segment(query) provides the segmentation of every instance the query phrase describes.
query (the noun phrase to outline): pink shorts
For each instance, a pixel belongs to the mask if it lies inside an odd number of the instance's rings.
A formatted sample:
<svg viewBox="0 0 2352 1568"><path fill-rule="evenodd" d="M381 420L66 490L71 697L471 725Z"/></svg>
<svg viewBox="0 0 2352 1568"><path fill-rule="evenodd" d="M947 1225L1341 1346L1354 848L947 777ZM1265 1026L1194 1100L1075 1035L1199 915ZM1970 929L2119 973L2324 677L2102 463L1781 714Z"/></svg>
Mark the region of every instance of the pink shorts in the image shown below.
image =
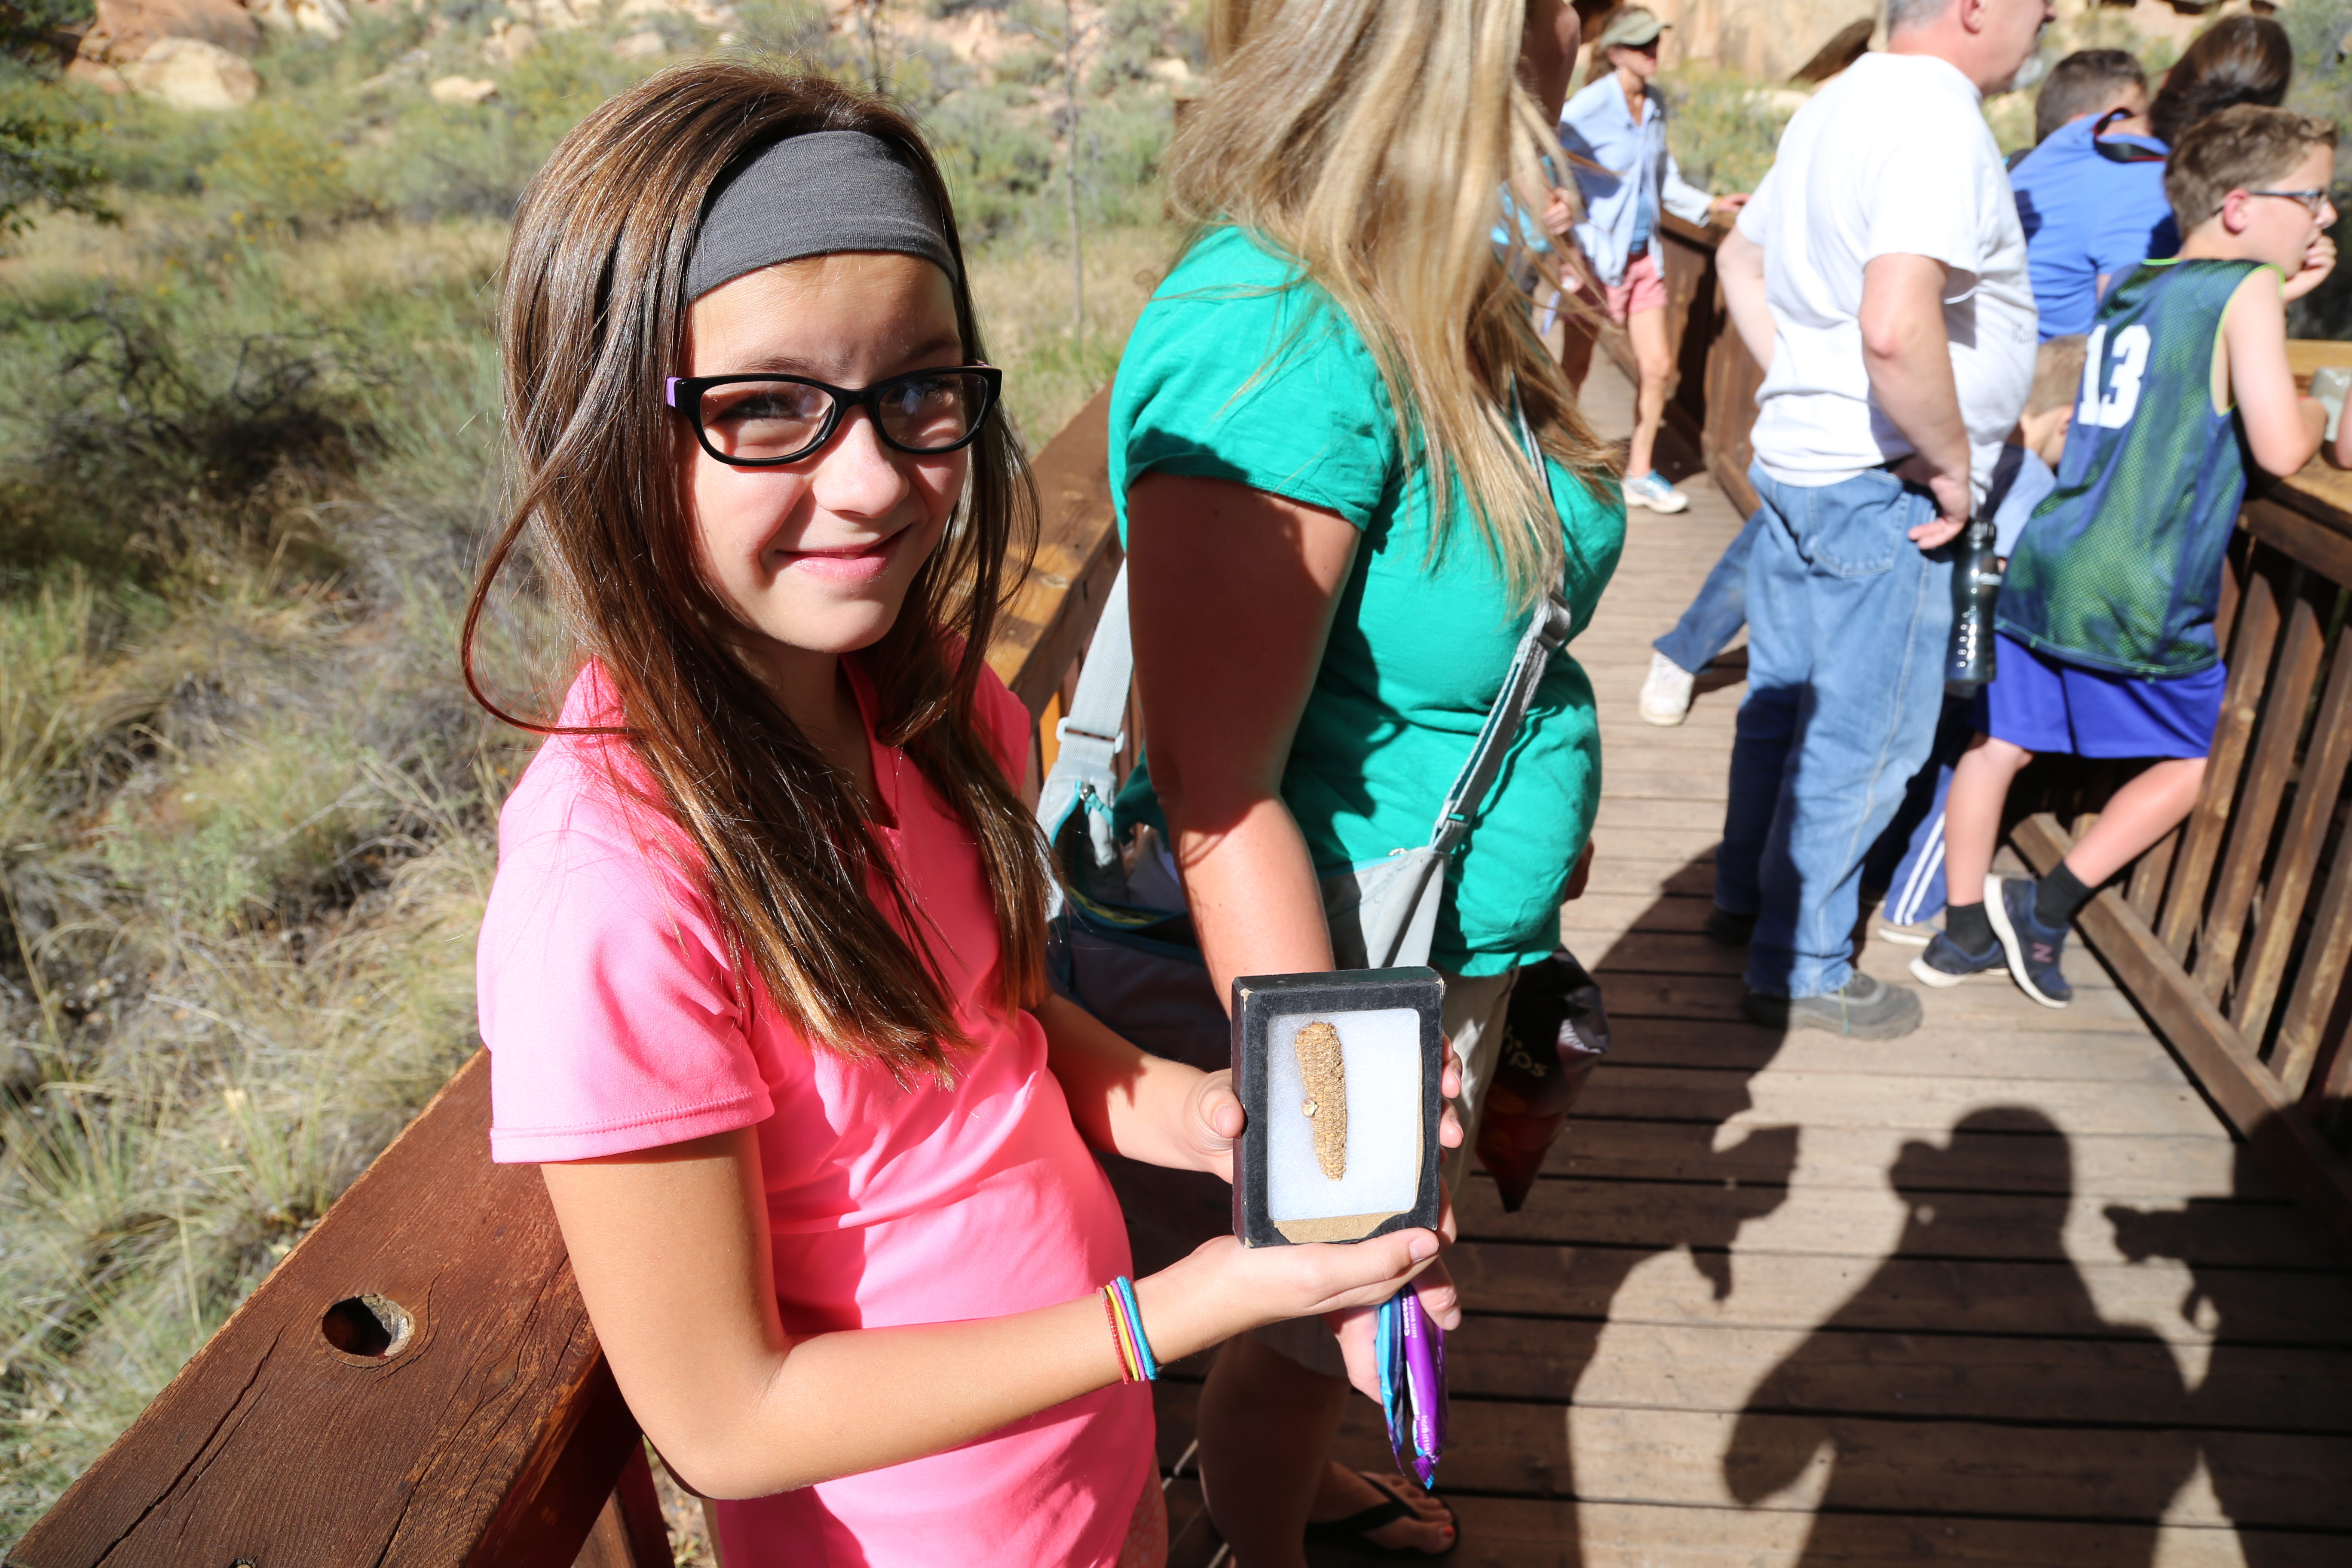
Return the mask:
<svg viewBox="0 0 2352 1568"><path fill-rule="evenodd" d="M1622 326L1632 314L1664 309L1667 303L1667 290L1655 264L1654 250L1646 250L1628 264L1622 282L1615 285L1602 285L1603 307L1610 321Z"/></svg>

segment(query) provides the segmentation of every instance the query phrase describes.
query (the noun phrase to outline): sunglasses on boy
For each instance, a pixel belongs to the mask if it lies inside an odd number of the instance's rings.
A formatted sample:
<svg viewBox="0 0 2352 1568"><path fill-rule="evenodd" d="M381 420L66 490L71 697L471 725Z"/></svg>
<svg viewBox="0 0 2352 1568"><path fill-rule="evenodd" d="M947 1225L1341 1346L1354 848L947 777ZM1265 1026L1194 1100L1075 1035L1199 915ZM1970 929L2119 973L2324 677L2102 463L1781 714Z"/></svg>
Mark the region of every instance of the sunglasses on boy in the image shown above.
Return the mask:
<svg viewBox="0 0 2352 1568"><path fill-rule="evenodd" d="M2251 196L2272 197L2293 200L2303 205L2313 217L2319 218L2331 205L2329 192L2320 189L2277 190L2262 190L2249 189L2244 193Z"/></svg>
<svg viewBox="0 0 2352 1568"><path fill-rule="evenodd" d="M912 455L938 455L959 449L974 440L1001 392L1002 370L986 364L915 371L858 388L843 388L803 377L776 374L667 378L663 403L689 419L702 450L722 463L739 467L781 466L801 460L822 449L832 438L849 407L864 407L884 444Z"/></svg>

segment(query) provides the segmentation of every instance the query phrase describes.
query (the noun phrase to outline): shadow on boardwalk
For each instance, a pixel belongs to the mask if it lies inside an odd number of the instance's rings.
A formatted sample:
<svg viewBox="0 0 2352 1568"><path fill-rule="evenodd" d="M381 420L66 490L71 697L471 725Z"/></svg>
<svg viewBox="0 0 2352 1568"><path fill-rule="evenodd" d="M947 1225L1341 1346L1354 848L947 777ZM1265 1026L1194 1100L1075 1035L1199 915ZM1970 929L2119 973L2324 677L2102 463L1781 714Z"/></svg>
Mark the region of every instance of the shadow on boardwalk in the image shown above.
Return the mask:
<svg viewBox="0 0 2352 1568"><path fill-rule="evenodd" d="M2058 1491L2032 1510L2045 1517L2070 1515L2100 1527L2075 1539L2068 1559L2084 1568L2146 1568L2155 1561L2163 1512L2196 1467L2199 1447L2189 1394L2174 1355L2152 1331L2104 1319L2066 1252L2063 1235L2073 1194L2071 1145L2051 1119L2032 1108L2007 1105L1964 1117L1947 1145L1906 1142L1889 1176L1909 1212L1899 1244L1868 1282L1762 1382L1735 1427L1723 1468L1731 1494L1749 1505L1798 1483L1817 1463L1830 1468L1801 1563L1849 1563L1885 1549L1884 1515L1909 1513L1990 1519L2015 1512L2037 1483ZM1916 1263L1942 1260L1958 1301L1999 1285L1975 1277L2024 1259L2059 1265L2042 1279L2033 1331L2044 1341L2032 1373L1995 1393L2001 1453L1966 1459L1928 1431L1896 1432L1890 1448L1886 1422L1844 1419L1856 1408L1895 1409L1912 1398L1951 1408L1949 1348L1932 1337L1883 1331L1887 1321L1918 1314ZM1937 1205L1973 1181L1971 1143L2000 1140L2019 1181L2033 1190L2003 1195L2008 1259L2000 1265L1949 1258ZM2079 1430L2086 1406L2129 1426L2106 1435L2130 1459L2084 1474Z"/></svg>

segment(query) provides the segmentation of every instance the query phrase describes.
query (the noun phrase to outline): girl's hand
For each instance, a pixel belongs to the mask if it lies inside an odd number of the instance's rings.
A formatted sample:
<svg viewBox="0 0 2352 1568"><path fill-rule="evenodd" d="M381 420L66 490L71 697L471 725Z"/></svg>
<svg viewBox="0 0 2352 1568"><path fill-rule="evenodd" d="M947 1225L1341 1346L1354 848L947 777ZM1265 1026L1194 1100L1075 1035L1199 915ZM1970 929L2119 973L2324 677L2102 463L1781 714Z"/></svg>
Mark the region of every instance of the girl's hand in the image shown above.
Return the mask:
<svg viewBox="0 0 2352 1568"><path fill-rule="evenodd" d="M1213 1238L1180 1261L1136 1285L1148 1336L1160 1360L1176 1361L1248 1330L1278 1321L1375 1307L1415 1278L1434 1260L1441 1244L1436 1232L1412 1228L1360 1242L1247 1247L1231 1237Z"/></svg>
<svg viewBox="0 0 2352 1568"><path fill-rule="evenodd" d="M1710 213L1735 216L1750 199L1749 194L1743 193L1715 196L1710 205Z"/></svg>
<svg viewBox="0 0 2352 1568"><path fill-rule="evenodd" d="M1377 1349L1377 1303L1326 1316L1339 1341L1350 1384L1377 1403L1381 1398ZM1457 1292L1442 1259L1431 1263L1412 1285L1424 1310L1440 1328L1449 1331L1458 1327L1462 1319Z"/></svg>
<svg viewBox="0 0 2352 1568"><path fill-rule="evenodd" d="M2333 239L2322 233L2306 253L2302 267L2295 276L2285 281L2283 297L2289 301L2299 300L2308 294L2330 275L2336 261L2336 247Z"/></svg>
<svg viewBox="0 0 2352 1568"><path fill-rule="evenodd" d="M1202 1076L1187 1095L1180 1122L1179 1139L1195 1157L1198 1168L1224 1179L1230 1184L1233 1179L1232 1151L1245 1124L1245 1111L1232 1088L1230 1068Z"/></svg>

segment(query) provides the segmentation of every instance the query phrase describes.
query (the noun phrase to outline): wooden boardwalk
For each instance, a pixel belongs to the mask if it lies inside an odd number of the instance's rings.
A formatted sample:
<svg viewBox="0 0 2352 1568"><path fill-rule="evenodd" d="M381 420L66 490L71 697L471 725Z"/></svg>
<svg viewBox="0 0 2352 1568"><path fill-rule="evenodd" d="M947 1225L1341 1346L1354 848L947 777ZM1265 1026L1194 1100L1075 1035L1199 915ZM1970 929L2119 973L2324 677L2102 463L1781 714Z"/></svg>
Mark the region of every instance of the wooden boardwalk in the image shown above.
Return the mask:
<svg viewBox="0 0 2352 1568"><path fill-rule="evenodd" d="M1451 1255L1469 1315L1449 1343L1454 1434L1440 1479L1464 1525L1452 1563L1486 1565L2026 1563L2082 1568L2340 1568L2352 1562L2352 1280L2245 1165L2221 1122L2086 950L2069 957L2075 1005L2053 1014L1997 976L1927 996L1928 1026L1908 1040L1874 1046L1809 1032L1783 1038L1738 1019L1740 957L1698 934L1708 904L1742 656L1720 660L1682 729L1646 727L1634 710L1652 638L1673 623L1739 521L1704 477L1690 478L1691 512L1671 520L1636 513L1623 563L1595 622L1573 646L1600 694L1607 775L1591 892L1564 913L1566 940L1603 980L1617 1038L1528 1207L1506 1217L1483 1174L1459 1198L1464 1241ZM1190 1466L1170 1484L1177 1568L1202 1568L1220 1552ZM1182 1365L1159 1389L1163 1468L1185 1455L1201 1365ZM1375 1409L1356 1400L1342 1444L1355 1464L1389 1464ZM1591 390L1597 420L1623 426L1624 389L1603 363ZM1873 940L1863 967L1898 980L1911 951Z"/></svg>

